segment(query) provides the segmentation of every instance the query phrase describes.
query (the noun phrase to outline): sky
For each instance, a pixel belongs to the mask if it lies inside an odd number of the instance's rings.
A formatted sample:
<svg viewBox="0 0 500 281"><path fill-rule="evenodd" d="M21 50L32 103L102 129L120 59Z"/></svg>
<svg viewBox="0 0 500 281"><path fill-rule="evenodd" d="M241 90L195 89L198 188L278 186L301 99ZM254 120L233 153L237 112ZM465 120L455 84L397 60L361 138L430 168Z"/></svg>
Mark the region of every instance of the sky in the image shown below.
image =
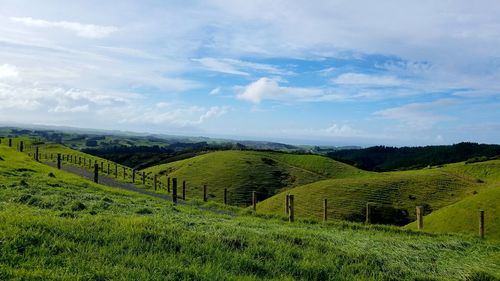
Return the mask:
<svg viewBox="0 0 500 281"><path fill-rule="evenodd" d="M77 1L45 1L0 0L0 122L9 123L50 125L169 134L278 141L296 144L339 145L391 145L400 146L449 144L465 141L500 144L500 1L279 1L221 1Z"/></svg>

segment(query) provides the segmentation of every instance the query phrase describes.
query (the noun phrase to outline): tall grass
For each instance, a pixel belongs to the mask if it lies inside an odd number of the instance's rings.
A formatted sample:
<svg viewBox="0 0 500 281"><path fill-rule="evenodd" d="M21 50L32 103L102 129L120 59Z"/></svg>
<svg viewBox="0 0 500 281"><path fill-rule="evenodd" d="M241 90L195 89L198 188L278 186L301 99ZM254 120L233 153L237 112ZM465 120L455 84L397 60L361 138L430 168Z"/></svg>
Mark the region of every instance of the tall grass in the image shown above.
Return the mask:
<svg viewBox="0 0 500 281"><path fill-rule="evenodd" d="M217 205L194 207L173 205L169 202L132 193L119 191L99 185L33 161L25 155L0 145L0 207L0 280L248 280L492 280L498 278L500 245L479 240L447 235L432 235L408 231L393 227L371 226L340 222L322 224L306 221L290 224L279 218L263 218L238 212L228 215L215 211L206 211Z"/></svg>

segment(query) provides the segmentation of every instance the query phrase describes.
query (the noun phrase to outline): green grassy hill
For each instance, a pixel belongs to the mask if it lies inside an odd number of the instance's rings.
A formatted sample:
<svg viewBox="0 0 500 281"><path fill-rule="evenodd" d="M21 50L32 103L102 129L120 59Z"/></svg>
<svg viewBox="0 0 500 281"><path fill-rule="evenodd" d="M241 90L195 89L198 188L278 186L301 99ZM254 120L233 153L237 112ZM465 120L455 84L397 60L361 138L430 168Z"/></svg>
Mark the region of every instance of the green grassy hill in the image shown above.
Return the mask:
<svg viewBox="0 0 500 281"><path fill-rule="evenodd" d="M348 223L315 224L310 222L287 223L279 219L268 219L247 215L248 211L234 209L234 216L207 210L213 203L202 208L176 205L157 199L105 187L34 161L26 155L0 145L0 280L263 280L493 280L500 278L500 245L475 239L465 239L459 236L433 235L403 230L394 227L370 226Z"/></svg>
<svg viewBox="0 0 500 281"><path fill-rule="evenodd" d="M66 156L71 156L71 160L63 157L62 164L64 166L74 166L88 170L93 172L95 163L99 164L99 169L100 173L121 182L132 183L132 173L133 169L123 165L121 165L109 160L78 151L60 144L39 144L39 158L41 162L50 163L56 163L57 153ZM139 187L146 189L153 189L153 177L146 177L145 184L142 184L142 172L136 171L135 184ZM24 152L31 157L34 157L35 151L35 146L31 147L31 149L28 145ZM160 191L160 183L158 183L158 188L157 192L163 192L165 189L163 185L161 187L163 191Z"/></svg>
<svg viewBox="0 0 500 281"><path fill-rule="evenodd" d="M466 164L465 162L461 162L457 163L449 164L443 167L442 170L447 171L466 177L472 176L482 180L486 183L497 184L495 183L500 183L500 160L489 160L491 161L486 161Z"/></svg>
<svg viewBox="0 0 500 281"><path fill-rule="evenodd" d="M143 170L151 174L162 174L161 181L166 181L166 176L186 181L188 186L187 191L188 197L202 198L202 185L207 184L210 200L222 201L224 188L228 188L228 200L230 204L239 205L248 205L251 201L251 192L256 191L259 199L265 199L279 191L329 178L341 178L364 175L368 173L348 165L337 162L325 157L314 155L300 155L272 152L246 151L221 151L206 154L183 160L151 167Z"/></svg>
<svg viewBox="0 0 500 281"><path fill-rule="evenodd" d="M409 171L381 173L349 178L325 180L302 186L297 187L289 191L278 194L258 204L258 210L267 213L284 214L284 202L286 193L295 194L296 216L320 219L323 211L323 199L327 198L329 207L329 217L348 220L361 221L365 219L366 202L375 202L382 208L388 209L394 221L383 221L387 218L379 218L384 222L403 224L415 219L414 208L418 205L424 205L426 214L457 202L480 191L499 178L500 160L470 164L458 163L439 168Z"/></svg>
<svg viewBox="0 0 500 281"><path fill-rule="evenodd" d="M479 214L479 209L485 210L485 236L487 239L500 240L500 186L483 189L477 194L466 198L456 203L436 211L424 217L424 229L426 232L443 233L455 232L473 236L478 236ZM406 228L416 229L416 224L412 223Z"/></svg>

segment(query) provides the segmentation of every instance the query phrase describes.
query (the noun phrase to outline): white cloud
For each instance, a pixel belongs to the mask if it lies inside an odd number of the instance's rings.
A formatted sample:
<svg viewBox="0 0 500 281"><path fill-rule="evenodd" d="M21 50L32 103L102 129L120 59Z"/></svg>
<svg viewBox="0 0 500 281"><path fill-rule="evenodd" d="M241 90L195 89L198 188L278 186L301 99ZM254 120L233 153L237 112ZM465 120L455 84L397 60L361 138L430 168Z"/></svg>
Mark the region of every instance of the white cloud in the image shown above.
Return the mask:
<svg viewBox="0 0 500 281"><path fill-rule="evenodd" d="M158 102L157 104L156 102L156 107L159 108L167 108L172 105L171 103L167 102Z"/></svg>
<svg viewBox="0 0 500 281"><path fill-rule="evenodd" d="M103 93L89 90L43 85L20 83L0 83L0 112L5 121L22 122L36 122L50 124L59 124L60 120L65 120L65 125L73 125L82 126L81 114L85 113L85 121L89 125L102 128L113 127L117 124L127 127L134 126L141 128L153 125L160 129L194 127L204 124L209 121L220 117L230 111L228 106L215 106L209 107L185 105L174 102L157 102L153 107L145 105L143 96L136 94L124 92L113 92Z"/></svg>
<svg viewBox="0 0 500 281"><path fill-rule="evenodd" d="M109 52L110 53L123 56L142 59L155 60L161 59L161 57L147 52L142 50L131 48L122 47L106 46L97 46L100 48Z"/></svg>
<svg viewBox="0 0 500 281"><path fill-rule="evenodd" d="M229 63L213 58L202 58L200 59L193 59L193 61L199 62L205 69L217 72L236 75L247 76L250 74L239 70Z"/></svg>
<svg viewBox="0 0 500 281"><path fill-rule="evenodd" d="M68 30L76 32L76 35L81 37L93 39L101 38L109 36L112 33L118 30L115 26L102 26L91 24L83 24L78 22L60 21L49 21L40 19L36 19L29 17L11 17L10 20L19 23L32 27L49 28L59 28Z"/></svg>
<svg viewBox="0 0 500 281"><path fill-rule="evenodd" d="M216 95L220 94L221 90L220 87L217 87L213 89L209 92L209 95Z"/></svg>
<svg viewBox="0 0 500 281"><path fill-rule="evenodd" d="M354 135L358 132L348 125L344 124L334 124L329 127L323 130L326 134L330 135L334 135L347 136L345 135L352 136Z"/></svg>
<svg viewBox="0 0 500 281"><path fill-rule="evenodd" d="M121 118L123 123L142 124L148 124L179 127L185 127L201 125L211 119L217 118L225 114L229 111L229 108L225 106L213 106L208 108L196 106L185 106L174 104L163 103L161 108L158 109L148 110L141 108L132 109L127 112L118 113ZM105 112L101 112L102 115Z"/></svg>
<svg viewBox="0 0 500 281"><path fill-rule="evenodd" d="M4 65L0 65L0 80L5 79L14 79L18 78L19 74L17 67L7 64L2 64Z"/></svg>
<svg viewBox="0 0 500 281"><path fill-rule="evenodd" d="M44 112L61 113L70 113L87 111L89 104L99 107L110 106L123 106L128 104L137 99L137 95L125 93L97 93L92 91L70 88L65 88L57 86L52 86L22 83L0 83L0 109L12 109L20 112L31 111L38 113L43 116Z"/></svg>
<svg viewBox="0 0 500 281"><path fill-rule="evenodd" d="M452 118L443 114L435 113L444 107L455 105L458 101L451 99L442 99L431 102L411 103L397 107L389 108L375 112L374 115L387 119L395 120L400 122L410 130L422 130L431 129L437 122L449 120Z"/></svg>
<svg viewBox="0 0 500 281"><path fill-rule="evenodd" d="M89 111L89 107L88 105L84 105L78 106L68 107L63 105L59 105L57 106L49 109L48 112L61 113L70 113L85 112Z"/></svg>
<svg viewBox="0 0 500 281"><path fill-rule="evenodd" d="M205 113L200 116L197 122L194 123L197 124L201 124L205 122L207 120L212 118L216 118L221 116L227 113L228 112L228 108L227 107L223 107L213 106L214 107L210 107Z"/></svg>
<svg viewBox="0 0 500 281"><path fill-rule="evenodd" d="M387 75L372 75L360 73L344 73L333 79L331 81L336 84L350 85L359 86L400 86L404 84L403 81L395 77Z"/></svg>
<svg viewBox="0 0 500 281"><path fill-rule="evenodd" d="M223 73L244 76L249 76L252 72L256 72L268 74L279 75L290 75L295 74L291 71L282 69L272 65L252 62L234 59L225 58L221 58L203 57L205 58L193 59L192 60L199 63L207 70Z"/></svg>
<svg viewBox="0 0 500 281"><path fill-rule="evenodd" d="M264 77L257 80L258 81L253 82L247 86L242 93L237 95L237 98L243 100L258 104L265 99L271 100L296 101L317 97L321 96L324 92L319 89L312 88L284 87L279 85L277 81L269 78Z"/></svg>
<svg viewBox="0 0 500 281"><path fill-rule="evenodd" d="M306 137L304 136L311 137L322 137L320 138L329 137L367 137L363 133L358 130L354 129L351 125L347 124L342 124L334 123L328 127L324 128L309 128L299 129L295 128L289 129L282 129L281 132L286 135L295 137L299 136Z"/></svg>

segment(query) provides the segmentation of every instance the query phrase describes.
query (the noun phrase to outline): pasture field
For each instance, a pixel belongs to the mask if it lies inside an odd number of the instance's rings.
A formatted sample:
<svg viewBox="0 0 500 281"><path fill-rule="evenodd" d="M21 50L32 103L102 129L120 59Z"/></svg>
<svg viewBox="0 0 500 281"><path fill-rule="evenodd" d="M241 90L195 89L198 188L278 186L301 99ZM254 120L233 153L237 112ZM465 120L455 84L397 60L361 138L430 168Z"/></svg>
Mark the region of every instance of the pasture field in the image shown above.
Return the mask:
<svg viewBox="0 0 500 281"><path fill-rule="evenodd" d="M343 222L316 223L308 220L289 223L278 217L257 215L244 209L232 208L222 211L216 203L198 203L199 207L177 205L155 198L105 187L34 161L26 155L0 144L0 279L5 280L220 280L486 280L497 280L500 276L500 244L454 235L434 235L388 226L365 226L360 224Z"/></svg>
<svg viewBox="0 0 500 281"><path fill-rule="evenodd" d="M222 202L224 189L228 189L228 204L245 206L251 203L252 191L256 191L259 200L263 200L283 190L330 178L336 178L359 177L369 173L348 165L317 155L302 155L273 152L249 151L232 151L225 151L213 152L183 160L151 167L144 170L149 174L160 174L162 183L168 177L186 180L188 185L188 193L190 197L201 198L203 192L202 185L207 184L209 196L214 201Z"/></svg>
<svg viewBox="0 0 500 281"><path fill-rule="evenodd" d="M415 219L415 206L423 206L426 214L430 213L486 191L500 184L500 160L493 160L471 164L456 163L436 168L406 171L379 173L374 173L360 177L324 180L301 186L292 189L278 194L258 204L258 210L265 213L276 214L284 213L285 194L293 194L295 199L296 216L321 219L323 214L323 200L328 199L328 216L332 218L360 221L365 221L366 204L372 201L374 205L387 206L393 209L396 217L391 223L403 225ZM494 211L491 216L498 217L498 211ZM497 219L494 223L499 223Z"/></svg>
<svg viewBox="0 0 500 281"><path fill-rule="evenodd" d="M499 217L500 211L500 187L496 186L485 190L473 196L468 197L454 204L447 206L432 213L424 217L424 228L426 232L439 233L460 233L472 236L478 235L479 213L479 209L484 210L485 214L485 236L487 239L500 241L500 221ZM416 229L415 223L411 223L406 227L412 229Z"/></svg>

